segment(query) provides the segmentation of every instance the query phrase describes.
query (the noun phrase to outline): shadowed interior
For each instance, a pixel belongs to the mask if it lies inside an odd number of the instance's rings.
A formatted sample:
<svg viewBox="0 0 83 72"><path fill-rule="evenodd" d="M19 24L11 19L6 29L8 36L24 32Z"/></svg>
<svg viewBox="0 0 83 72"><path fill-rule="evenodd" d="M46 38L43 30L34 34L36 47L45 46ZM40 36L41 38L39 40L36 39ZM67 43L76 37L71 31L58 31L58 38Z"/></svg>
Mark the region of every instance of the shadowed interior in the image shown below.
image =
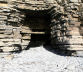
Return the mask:
<svg viewBox="0 0 83 72"><path fill-rule="evenodd" d="M39 45L47 43L50 39L50 25L49 27L50 23L50 17L47 13L47 11L29 11L26 13L25 24L25 25L29 27L32 32L33 33L29 33L31 34L31 39L29 44L32 46L39 46ZM37 32L37 33L36 34L36 32Z"/></svg>

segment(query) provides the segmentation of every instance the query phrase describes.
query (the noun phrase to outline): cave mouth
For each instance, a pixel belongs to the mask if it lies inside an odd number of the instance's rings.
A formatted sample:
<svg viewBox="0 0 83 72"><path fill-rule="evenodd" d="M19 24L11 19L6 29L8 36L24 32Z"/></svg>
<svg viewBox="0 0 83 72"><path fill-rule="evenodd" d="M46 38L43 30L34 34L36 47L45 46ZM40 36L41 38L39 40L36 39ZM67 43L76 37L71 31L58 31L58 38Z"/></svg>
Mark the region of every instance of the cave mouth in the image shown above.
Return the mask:
<svg viewBox="0 0 83 72"><path fill-rule="evenodd" d="M25 18L26 23L25 24L31 29L32 33L31 34L31 38L30 43L32 47L37 46L48 43L50 43L50 23L51 23L50 19L50 15L48 15L47 11L28 11L26 14L26 20Z"/></svg>

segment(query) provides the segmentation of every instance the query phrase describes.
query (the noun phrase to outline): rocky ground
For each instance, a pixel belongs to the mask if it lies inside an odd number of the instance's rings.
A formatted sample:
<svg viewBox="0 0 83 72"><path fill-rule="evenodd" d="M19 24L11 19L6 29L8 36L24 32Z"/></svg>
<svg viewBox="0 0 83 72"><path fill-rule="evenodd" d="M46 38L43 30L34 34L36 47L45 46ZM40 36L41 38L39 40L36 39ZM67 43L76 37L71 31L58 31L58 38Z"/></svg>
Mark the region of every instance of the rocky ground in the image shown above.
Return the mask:
<svg viewBox="0 0 83 72"><path fill-rule="evenodd" d="M0 72L83 72L83 58L81 57L76 57L66 56L62 56L47 50L42 46L39 47L31 48L28 50L22 51L21 53L17 53L12 55L13 58L11 58L11 55L1 54L0 55Z"/></svg>

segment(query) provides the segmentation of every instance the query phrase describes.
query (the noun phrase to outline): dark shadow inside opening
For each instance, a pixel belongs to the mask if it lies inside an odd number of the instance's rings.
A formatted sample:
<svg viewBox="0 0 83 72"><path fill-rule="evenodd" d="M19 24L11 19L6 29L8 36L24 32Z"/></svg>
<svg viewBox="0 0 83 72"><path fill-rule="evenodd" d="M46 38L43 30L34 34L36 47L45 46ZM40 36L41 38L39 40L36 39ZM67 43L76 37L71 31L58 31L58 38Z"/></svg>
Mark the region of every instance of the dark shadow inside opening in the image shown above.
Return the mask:
<svg viewBox="0 0 83 72"><path fill-rule="evenodd" d="M26 12L25 24L24 25L29 27L33 33L31 33L31 39L29 44L26 49L26 50L30 48L30 47L34 47L32 48L37 47L43 45L47 43L50 43L50 22L51 24L50 19L50 15L47 14L47 11L33 11L35 12L32 11L27 13ZM38 32L36 35L35 32ZM41 33L42 32L44 33Z"/></svg>

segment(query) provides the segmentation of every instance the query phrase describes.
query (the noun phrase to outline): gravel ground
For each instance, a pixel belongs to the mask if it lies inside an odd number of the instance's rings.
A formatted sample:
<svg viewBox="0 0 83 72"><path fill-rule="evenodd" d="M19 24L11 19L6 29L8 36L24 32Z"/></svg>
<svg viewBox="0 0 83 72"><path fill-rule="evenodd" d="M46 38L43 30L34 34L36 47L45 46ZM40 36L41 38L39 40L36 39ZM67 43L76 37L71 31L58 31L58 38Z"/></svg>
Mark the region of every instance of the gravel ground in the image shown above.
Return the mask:
<svg viewBox="0 0 83 72"><path fill-rule="evenodd" d="M1 54L0 56L0 72L83 72L83 58L81 57L76 57L62 56L55 54L47 50L42 46L39 47L31 48L28 50L23 51L20 53L14 54L14 58L11 59L3 58ZM3 56L5 56L4 54Z"/></svg>

